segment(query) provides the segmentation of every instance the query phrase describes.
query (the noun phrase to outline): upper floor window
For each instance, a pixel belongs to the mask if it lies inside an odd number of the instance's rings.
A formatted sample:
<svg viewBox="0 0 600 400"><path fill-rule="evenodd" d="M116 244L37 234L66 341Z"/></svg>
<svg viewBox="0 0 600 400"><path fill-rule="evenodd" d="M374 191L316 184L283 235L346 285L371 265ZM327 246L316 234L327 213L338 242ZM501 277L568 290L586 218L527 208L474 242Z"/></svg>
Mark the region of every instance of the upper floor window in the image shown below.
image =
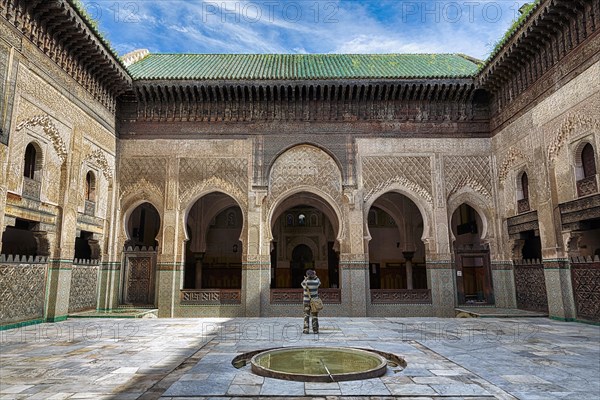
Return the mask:
<svg viewBox="0 0 600 400"><path fill-rule="evenodd" d="M34 178L36 167L36 162L37 152L33 144L29 143L26 148L25 154L24 169L24 176L31 179L35 179Z"/></svg>
<svg viewBox="0 0 600 400"><path fill-rule="evenodd" d="M25 148L24 161L24 170L23 174L24 176L22 192L22 196L31 199L40 200L42 181L41 171L42 161L42 154L41 150L37 144L31 141Z"/></svg>
<svg viewBox="0 0 600 400"><path fill-rule="evenodd" d="M588 143L584 147L581 154L582 163L583 171L584 178L586 178L596 175L596 167L595 162L594 151L592 145Z"/></svg>
<svg viewBox="0 0 600 400"><path fill-rule="evenodd" d="M303 214L299 214L298 219L298 225L301 226L305 226L306 222L306 216Z"/></svg>
<svg viewBox="0 0 600 400"><path fill-rule="evenodd" d="M596 174L597 174L594 150L593 146L589 143L586 143L581 150L575 162L576 167L577 191L578 196L585 196L599 192L598 191L598 186Z"/></svg>
<svg viewBox="0 0 600 400"><path fill-rule="evenodd" d="M86 176L85 197L86 200L94 202L95 200L96 181L93 172L89 171Z"/></svg>
<svg viewBox="0 0 600 400"><path fill-rule="evenodd" d="M520 177L517 183L517 202L518 212L521 213L526 212L530 210L529 197L529 184L527 172L523 172Z"/></svg>

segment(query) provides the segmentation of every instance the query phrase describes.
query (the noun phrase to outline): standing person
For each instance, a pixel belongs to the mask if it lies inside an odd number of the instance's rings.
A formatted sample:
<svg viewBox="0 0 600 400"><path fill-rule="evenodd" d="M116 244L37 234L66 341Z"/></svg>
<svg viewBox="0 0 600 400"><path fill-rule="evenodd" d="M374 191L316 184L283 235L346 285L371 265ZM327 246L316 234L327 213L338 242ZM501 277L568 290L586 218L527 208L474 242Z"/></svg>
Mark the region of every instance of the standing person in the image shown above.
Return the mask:
<svg viewBox="0 0 600 400"><path fill-rule="evenodd" d="M318 312L311 312L310 299L318 297L318 288L321 283L314 270L311 269L306 271L306 275L301 285L304 290L303 304L304 314L304 321L303 334L309 334L309 328L310 316L312 316L312 325L313 333L317 334L319 330L318 316Z"/></svg>

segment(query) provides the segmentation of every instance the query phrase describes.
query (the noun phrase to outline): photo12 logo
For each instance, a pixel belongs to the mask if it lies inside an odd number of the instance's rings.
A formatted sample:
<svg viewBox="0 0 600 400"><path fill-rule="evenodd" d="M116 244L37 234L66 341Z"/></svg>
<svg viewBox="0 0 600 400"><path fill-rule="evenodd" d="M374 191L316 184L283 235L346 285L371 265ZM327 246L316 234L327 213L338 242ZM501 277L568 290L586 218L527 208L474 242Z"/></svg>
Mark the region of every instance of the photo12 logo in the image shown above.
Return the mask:
<svg viewBox="0 0 600 400"><path fill-rule="evenodd" d="M339 3L334 1L232 1L214 1L192 2L194 12L201 15L191 15L196 21L204 23L272 23L276 21L296 22L301 21L319 23L335 23L339 22L336 17L339 10ZM85 10L90 19L98 21L104 18L110 18L116 23L141 23L141 7L146 6L151 6L163 0L150 0L142 3L134 1L98 1L85 3ZM173 1L175 8L179 2L182 6L184 1Z"/></svg>
<svg viewBox="0 0 600 400"><path fill-rule="evenodd" d="M518 19L522 5L518 2L514 1L435 1L402 1L402 22L406 23L415 22L434 22L438 23L443 22L451 23L468 22L472 23L476 21L482 20L489 23L495 23L501 21L509 12L512 19Z"/></svg>

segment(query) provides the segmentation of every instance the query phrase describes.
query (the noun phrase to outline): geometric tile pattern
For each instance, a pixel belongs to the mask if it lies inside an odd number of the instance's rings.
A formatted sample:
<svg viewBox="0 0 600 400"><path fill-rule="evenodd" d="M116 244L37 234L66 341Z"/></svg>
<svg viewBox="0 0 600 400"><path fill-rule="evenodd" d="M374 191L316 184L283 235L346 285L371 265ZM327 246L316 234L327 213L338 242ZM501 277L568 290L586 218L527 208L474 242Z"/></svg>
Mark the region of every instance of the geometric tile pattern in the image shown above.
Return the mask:
<svg viewBox="0 0 600 400"><path fill-rule="evenodd" d="M0 320L2 324L27 320L38 319L44 317L44 309L47 265L43 264L2 264L0 267Z"/></svg>
<svg viewBox="0 0 600 400"><path fill-rule="evenodd" d="M92 309L96 309L97 303L97 294L99 265L73 265L72 270L70 290L69 301L69 313Z"/></svg>
<svg viewBox="0 0 600 400"><path fill-rule="evenodd" d="M514 269L515 285L516 289L517 307L521 309L544 312L548 312L548 297L546 291L546 285L543 265L518 265L514 264Z"/></svg>
<svg viewBox="0 0 600 400"><path fill-rule="evenodd" d="M577 318L600 322L600 262L585 264L572 264L572 280L573 290L575 297L577 313Z"/></svg>

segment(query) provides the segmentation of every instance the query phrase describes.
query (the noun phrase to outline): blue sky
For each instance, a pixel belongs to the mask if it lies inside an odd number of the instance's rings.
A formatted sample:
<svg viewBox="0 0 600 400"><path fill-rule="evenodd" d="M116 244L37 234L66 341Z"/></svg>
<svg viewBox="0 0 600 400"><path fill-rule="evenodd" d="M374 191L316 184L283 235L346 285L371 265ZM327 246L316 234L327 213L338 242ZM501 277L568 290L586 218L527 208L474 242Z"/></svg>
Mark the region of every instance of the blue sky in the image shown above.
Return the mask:
<svg viewBox="0 0 600 400"><path fill-rule="evenodd" d="M486 59L493 47L518 15L518 8L528 1L507 0L421 1L388 0L380 1L358 0L265 0L248 1L228 0L147 0L129 1L107 0L83 0L89 15L99 21L100 29L120 55L136 49L145 48L155 53L463 53L481 59Z"/></svg>

